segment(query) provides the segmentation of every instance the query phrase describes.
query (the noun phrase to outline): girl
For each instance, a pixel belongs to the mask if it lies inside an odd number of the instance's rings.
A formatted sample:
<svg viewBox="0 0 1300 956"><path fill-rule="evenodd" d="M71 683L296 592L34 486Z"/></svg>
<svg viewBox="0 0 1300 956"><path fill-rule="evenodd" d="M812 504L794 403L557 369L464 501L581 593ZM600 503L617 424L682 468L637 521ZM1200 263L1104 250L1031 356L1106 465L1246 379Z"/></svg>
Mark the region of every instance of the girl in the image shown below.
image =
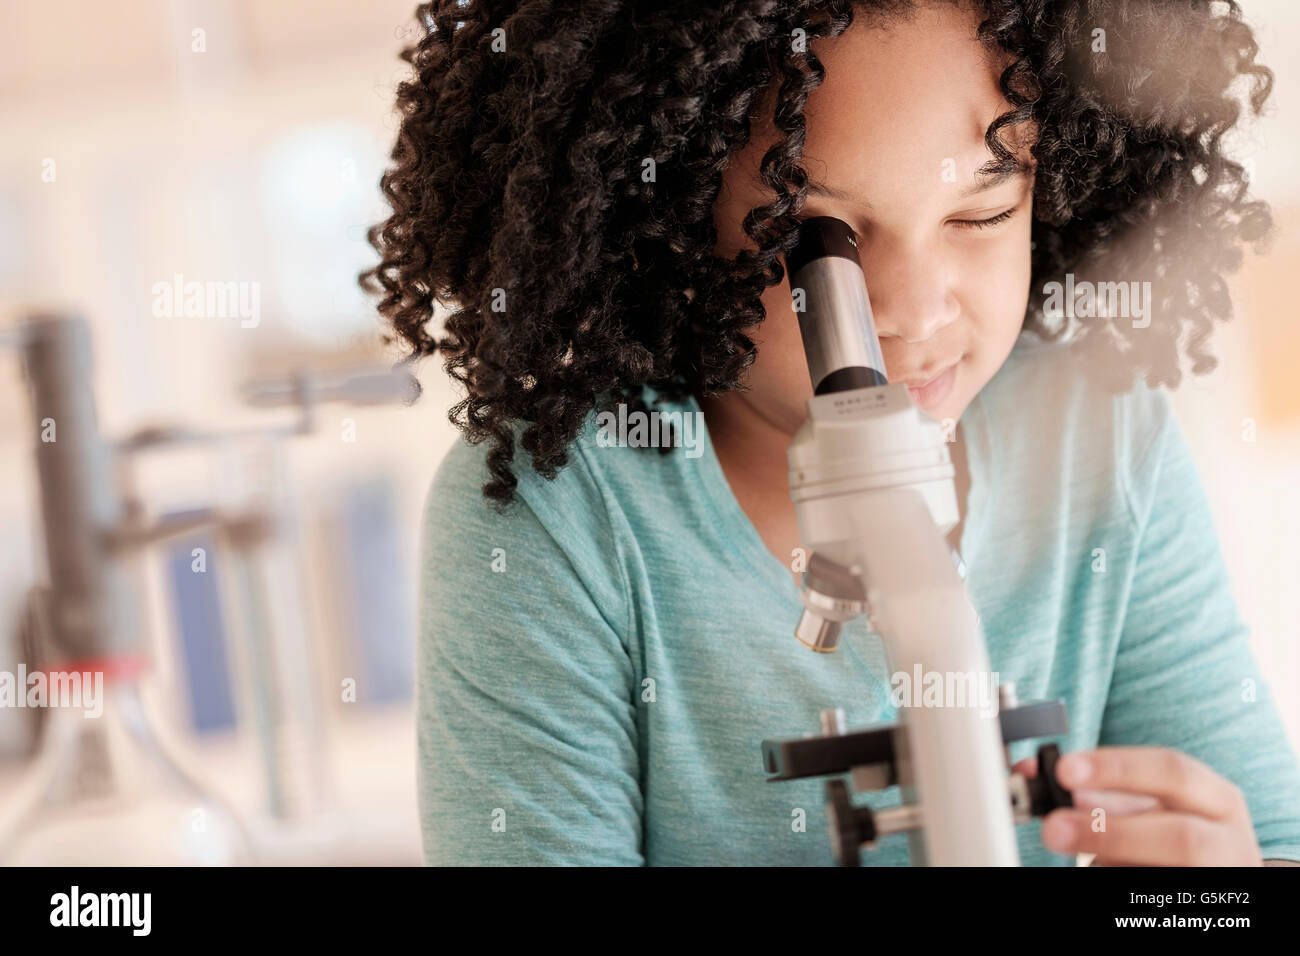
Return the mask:
<svg viewBox="0 0 1300 956"><path fill-rule="evenodd" d="M1235 3L1160 0L836 2L471 3L422 5L411 80L398 89L403 120L384 187L394 214L371 234L382 261L366 278L386 319L417 355L438 352L467 393L450 414L465 434L438 470L425 508L418 738L425 859L432 864L830 864L820 779L767 783L759 742L815 730L820 708L842 706L851 729L897 718L884 650L861 617L847 627L837 655L812 655L793 638L802 556L784 455L812 394L783 261L803 217L835 216L854 228L890 381L908 383L917 406L952 429L962 521L953 531L996 672L1025 699L1064 699L1070 720L1057 776L1078 804L1016 831L1025 865L1062 865L1087 852L1104 864L1243 864L1300 859L1300 770L1254 662L1216 543L1210 511L1163 386L1215 366L1205 347L1213 322L1229 316L1224 277L1271 224L1219 142L1240 111L1228 88L1243 78L1257 113L1272 85ZM1090 790L1136 794L1148 809L1092 826ZM907 864L907 841L896 835L863 856L869 865ZM898 804L896 787L864 798L877 808ZM671 415L671 441L655 428L650 411ZM435 302L451 309L440 329L429 329Z"/></svg>

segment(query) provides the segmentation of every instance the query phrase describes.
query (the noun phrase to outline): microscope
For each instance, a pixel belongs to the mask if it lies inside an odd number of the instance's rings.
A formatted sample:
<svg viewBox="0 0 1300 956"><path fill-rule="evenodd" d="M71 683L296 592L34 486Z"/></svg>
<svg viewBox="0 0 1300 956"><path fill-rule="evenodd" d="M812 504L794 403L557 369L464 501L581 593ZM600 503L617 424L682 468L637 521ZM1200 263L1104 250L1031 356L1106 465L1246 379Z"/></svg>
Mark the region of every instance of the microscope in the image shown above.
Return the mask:
<svg viewBox="0 0 1300 956"><path fill-rule="evenodd" d="M883 643L891 673L940 675L946 686L969 686L993 676L979 619L965 587L965 564L944 538L960 520L952 465L943 427L914 403L906 385L888 382L854 232L833 216L802 220L797 241L786 261L814 396L788 450L789 478L802 544L810 555L801 588L802 611L794 636L813 652L834 653L845 623L862 614ZM898 708L898 722L849 731L840 708L823 710L818 736L762 741L762 759L769 782L831 775L824 792L834 860L852 867L885 835L906 832L913 866L1019 866L1014 826L1073 802L1054 777L1059 750L1054 743L1037 749L1037 777L1011 773L1008 743L1063 734L1068 729L1063 701L1018 702L1013 684L999 684L994 714L973 700L922 702L918 693ZM854 805L844 774L862 792L899 786L902 804L884 810Z"/></svg>

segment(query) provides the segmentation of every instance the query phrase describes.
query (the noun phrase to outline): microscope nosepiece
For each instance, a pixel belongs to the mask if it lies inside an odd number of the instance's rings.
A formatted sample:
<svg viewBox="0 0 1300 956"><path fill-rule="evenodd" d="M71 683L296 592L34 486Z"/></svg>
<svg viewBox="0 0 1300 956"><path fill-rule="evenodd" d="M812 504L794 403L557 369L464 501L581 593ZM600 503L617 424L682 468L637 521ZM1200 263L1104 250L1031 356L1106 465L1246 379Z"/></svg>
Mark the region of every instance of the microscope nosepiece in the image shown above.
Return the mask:
<svg viewBox="0 0 1300 956"><path fill-rule="evenodd" d="M858 570L840 565L820 553L814 552L804 573L802 600L804 607L795 629L795 636L804 645L815 651L826 653L834 652L838 647L844 623L859 615L869 613L867 598Z"/></svg>

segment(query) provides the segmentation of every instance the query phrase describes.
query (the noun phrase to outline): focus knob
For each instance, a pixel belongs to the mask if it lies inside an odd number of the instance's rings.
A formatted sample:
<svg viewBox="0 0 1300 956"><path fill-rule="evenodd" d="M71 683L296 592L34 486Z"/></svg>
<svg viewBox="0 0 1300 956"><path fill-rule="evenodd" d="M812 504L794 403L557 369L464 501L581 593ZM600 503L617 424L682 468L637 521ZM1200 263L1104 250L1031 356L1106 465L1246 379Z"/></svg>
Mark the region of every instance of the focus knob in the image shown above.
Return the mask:
<svg viewBox="0 0 1300 956"><path fill-rule="evenodd" d="M1038 769L1037 776L1027 781L1030 797L1031 814L1036 817L1044 816L1057 808L1074 806L1071 794L1060 785L1056 778L1056 765L1060 757L1059 747L1055 744L1041 746L1038 751Z"/></svg>
<svg viewBox="0 0 1300 956"><path fill-rule="evenodd" d="M827 781L826 790L826 801L828 812L828 828L834 858L841 866L860 866L860 849L863 844L874 840L877 834L871 807L855 807L852 803L848 789L843 780Z"/></svg>

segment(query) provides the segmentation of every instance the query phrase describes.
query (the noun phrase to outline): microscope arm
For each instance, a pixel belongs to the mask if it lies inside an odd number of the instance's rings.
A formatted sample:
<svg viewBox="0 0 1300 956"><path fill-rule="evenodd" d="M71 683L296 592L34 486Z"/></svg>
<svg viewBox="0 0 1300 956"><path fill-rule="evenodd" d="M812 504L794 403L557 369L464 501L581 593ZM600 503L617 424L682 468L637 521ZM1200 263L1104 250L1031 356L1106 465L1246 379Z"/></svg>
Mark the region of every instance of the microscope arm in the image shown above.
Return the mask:
<svg viewBox="0 0 1300 956"><path fill-rule="evenodd" d="M996 689L979 621L940 529L921 494L903 486L843 496L836 507L842 528L853 532L850 540L817 551L849 567L860 566L873 628L882 637L892 674L937 673L947 685L953 678L966 688ZM919 688L913 688L914 697L898 710L908 753L900 756L900 783L917 799L924 836L924 857L932 865L1018 865L1013 819L1007 796L1006 766L995 701L966 700L962 706L918 706Z"/></svg>

